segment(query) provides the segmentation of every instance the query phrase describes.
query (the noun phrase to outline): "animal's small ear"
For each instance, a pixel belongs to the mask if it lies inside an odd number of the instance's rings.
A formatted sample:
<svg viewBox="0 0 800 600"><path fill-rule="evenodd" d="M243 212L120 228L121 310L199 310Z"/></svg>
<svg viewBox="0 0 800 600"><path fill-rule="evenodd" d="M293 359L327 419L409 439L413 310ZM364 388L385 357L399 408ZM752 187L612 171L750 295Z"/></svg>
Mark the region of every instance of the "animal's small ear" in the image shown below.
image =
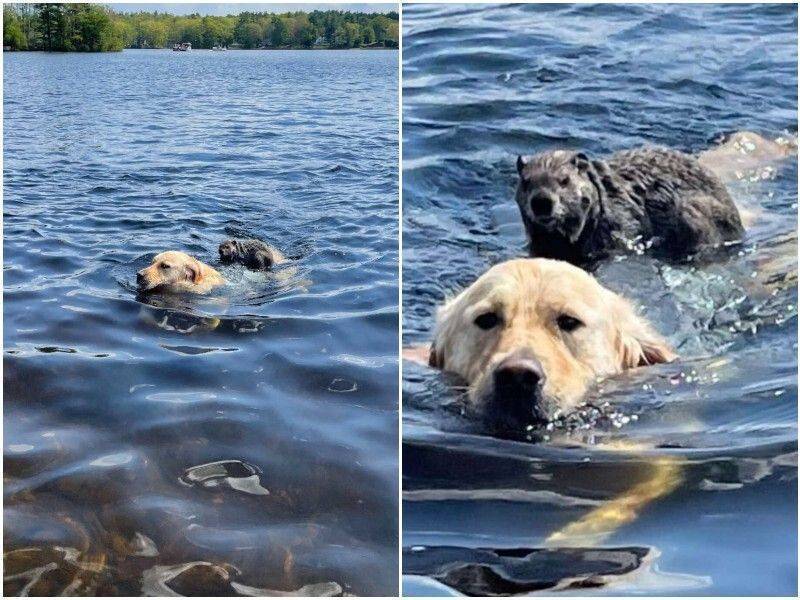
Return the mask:
<svg viewBox="0 0 800 600"><path fill-rule="evenodd" d="M435 343L432 343L430 349L428 363L430 367L440 369L444 369L444 362L442 354L436 350Z"/></svg>
<svg viewBox="0 0 800 600"><path fill-rule="evenodd" d="M521 176L524 168L527 164L527 159L521 155L518 155L516 163L517 173Z"/></svg>
<svg viewBox="0 0 800 600"><path fill-rule="evenodd" d="M202 269L200 265L197 261L195 261L186 265L187 277L189 280L196 284L198 284L203 280Z"/></svg>
<svg viewBox="0 0 800 600"><path fill-rule="evenodd" d="M580 170L584 170L588 169L591 164L588 155L582 152L577 152L572 156L571 162L574 166Z"/></svg>

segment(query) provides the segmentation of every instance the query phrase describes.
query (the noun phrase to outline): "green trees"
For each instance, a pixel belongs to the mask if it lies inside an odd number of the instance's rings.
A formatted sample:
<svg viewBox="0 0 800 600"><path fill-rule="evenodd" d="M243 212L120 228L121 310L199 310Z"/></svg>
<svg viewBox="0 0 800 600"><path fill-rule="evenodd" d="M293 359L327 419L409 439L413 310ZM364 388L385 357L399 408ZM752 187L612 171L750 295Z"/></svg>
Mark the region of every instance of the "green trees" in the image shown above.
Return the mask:
<svg viewBox="0 0 800 600"><path fill-rule="evenodd" d="M396 12L381 14L332 11L294 12L279 14L244 11L236 16L202 16L197 14L178 17L162 13L139 13L118 15L133 31L126 47L139 48L168 47L175 43L190 42L194 48L210 48L217 45L231 46L236 45L246 49L265 48L311 48L315 47L350 48L366 46L398 47L398 16Z"/></svg>
<svg viewBox="0 0 800 600"><path fill-rule="evenodd" d="M258 24L254 22L243 23L239 30L238 42L243 48L250 49L257 48L260 44L262 40L262 31Z"/></svg>
<svg viewBox="0 0 800 600"><path fill-rule="evenodd" d="M315 27L311 22L307 14L301 13L292 19L291 38L295 44L305 48L312 48L318 36Z"/></svg>
<svg viewBox="0 0 800 600"><path fill-rule="evenodd" d="M217 45L238 46L248 49L263 48L321 48L398 47L398 13L374 14L339 11L290 12L281 14L245 12L238 15L214 16L194 14L178 16L155 12L143 12L118 14L100 4L47 4L11 4L4 7L4 46L13 50L25 49L59 51L106 51L127 48L164 48L176 43L189 42L195 48L210 48Z"/></svg>
<svg viewBox="0 0 800 600"><path fill-rule="evenodd" d="M108 10L93 5L83 4L67 13L62 13L63 16L70 15L67 20L69 35L60 49L78 51L98 52L105 51L118 51L123 49L123 25L115 21Z"/></svg>
<svg viewBox="0 0 800 600"><path fill-rule="evenodd" d="M27 49L53 51L117 51L125 48L126 24L110 10L100 5L84 4L62 4L48 3L32 5L7 5L4 9L4 46L8 46L12 49Z"/></svg>
<svg viewBox="0 0 800 600"><path fill-rule="evenodd" d="M353 22L345 22L335 30L332 46L338 48L353 48L360 44L362 40L361 31L359 25Z"/></svg>
<svg viewBox="0 0 800 600"><path fill-rule="evenodd" d="M3 46L11 48L13 50L24 50L28 48L27 38L23 30L21 20L13 10L8 7L4 7L3 14Z"/></svg>
<svg viewBox="0 0 800 600"><path fill-rule="evenodd" d="M49 4L41 4L36 6L36 12L38 19L38 24L37 28L40 33L44 50L51 51L60 47L63 43L65 22L62 18L62 8L57 4Z"/></svg>
<svg viewBox="0 0 800 600"><path fill-rule="evenodd" d="M218 19L210 17L203 17L201 24L202 47L209 48L218 45L230 45L233 41L234 24L230 19Z"/></svg>
<svg viewBox="0 0 800 600"><path fill-rule="evenodd" d="M168 24L161 20L150 18L144 16L136 15L137 18L132 19L127 22L131 34L129 38L126 42L126 47L141 48L162 48L167 46L168 34Z"/></svg>
<svg viewBox="0 0 800 600"><path fill-rule="evenodd" d="M371 24L376 40L383 40L385 47L398 47L399 43L399 25L396 16L394 20L385 15L379 15L372 20Z"/></svg>
<svg viewBox="0 0 800 600"><path fill-rule="evenodd" d="M277 16L271 20L269 32L269 45L275 48L279 48L288 44L289 40L289 33L286 21L283 17Z"/></svg>

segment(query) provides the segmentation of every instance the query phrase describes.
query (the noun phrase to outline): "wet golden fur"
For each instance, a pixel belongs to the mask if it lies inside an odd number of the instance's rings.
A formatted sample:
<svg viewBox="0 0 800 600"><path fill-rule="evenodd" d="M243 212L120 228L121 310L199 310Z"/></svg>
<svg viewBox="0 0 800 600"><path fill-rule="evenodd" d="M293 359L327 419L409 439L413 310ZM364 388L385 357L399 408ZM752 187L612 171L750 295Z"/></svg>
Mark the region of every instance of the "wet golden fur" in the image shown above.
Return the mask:
<svg viewBox="0 0 800 600"><path fill-rule="evenodd" d="M532 354L541 364L545 378L542 387L543 398L556 408L565 409L578 404L590 385L598 379L619 373L626 369L673 360L676 356L665 340L655 332L622 297L603 287L589 274L565 262L546 259L516 259L496 265L440 309L429 359L431 365L459 375L469 383L469 399L472 404L479 404L493 393L493 373L497 365L512 353L522 351ZM487 331L474 324L477 316L493 311L499 318L499 324ZM570 333L559 328L558 318L565 315L577 319L583 324Z"/></svg>
<svg viewBox="0 0 800 600"><path fill-rule="evenodd" d="M158 254L154 257L151 265L137 272L137 284L141 292L158 291L177 293L207 293L215 287L225 284L226 280L216 270L193 257L178 251L169 251Z"/></svg>

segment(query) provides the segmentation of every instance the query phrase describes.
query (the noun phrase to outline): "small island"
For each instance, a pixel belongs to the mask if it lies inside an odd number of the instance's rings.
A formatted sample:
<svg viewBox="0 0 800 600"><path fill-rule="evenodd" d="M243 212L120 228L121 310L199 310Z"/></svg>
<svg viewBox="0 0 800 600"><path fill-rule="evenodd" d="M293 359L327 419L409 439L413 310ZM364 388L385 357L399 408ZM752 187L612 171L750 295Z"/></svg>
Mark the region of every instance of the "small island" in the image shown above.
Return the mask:
<svg viewBox="0 0 800 600"><path fill-rule="evenodd" d="M184 16L157 12L120 13L102 5L90 4L48 4L5 4L3 11L4 36L3 41L4 51L29 50L71 52L104 52L128 49L169 49L181 45L196 49L316 49L397 48L399 40L398 12L366 13L333 10L305 12L299 11L283 13L243 12L237 15L218 16L194 14Z"/></svg>

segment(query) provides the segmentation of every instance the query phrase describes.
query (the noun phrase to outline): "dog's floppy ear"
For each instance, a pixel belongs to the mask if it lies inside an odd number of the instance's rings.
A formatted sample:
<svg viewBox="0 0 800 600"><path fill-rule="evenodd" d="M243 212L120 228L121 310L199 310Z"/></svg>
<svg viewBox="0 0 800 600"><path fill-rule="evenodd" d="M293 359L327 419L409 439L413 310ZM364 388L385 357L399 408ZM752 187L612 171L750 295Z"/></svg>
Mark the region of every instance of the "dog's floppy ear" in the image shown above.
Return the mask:
<svg viewBox="0 0 800 600"><path fill-rule="evenodd" d="M637 337L622 333L618 341L622 370L627 369L675 361L677 356L668 345L666 341L657 336L643 337Z"/></svg>
<svg viewBox="0 0 800 600"><path fill-rule="evenodd" d="M444 369L444 359L442 351L437 351L436 347L435 342L431 343L428 361L428 365L433 368L440 369Z"/></svg>
<svg viewBox="0 0 800 600"><path fill-rule="evenodd" d="M676 359L677 355L664 338L652 330L650 326L640 317L636 315L631 307L620 298L616 297L616 309L613 314L614 325L617 329L616 336L616 344L621 370L669 362Z"/></svg>
<svg viewBox="0 0 800 600"><path fill-rule="evenodd" d="M453 301L447 301L444 305L440 306L437 311L436 323L430 348L428 363L430 367L443 370L445 369L446 356L445 349L452 338L453 321L450 319L453 314Z"/></svg>
<svg viewBox="0 0 800 600"><path fill-rule="evenodd" d="M202 266L197 260L193 260L188 263L184 266L187 272L187 278L195 284L199 284L203 279Z"/></svg>
<svg viewBox="0 0 800 600"><path fill-rule="evenodd" d="M516 166L518 174L519 175L521 176L524 168L527 164L528 162L527 158L522 156L523 155L518 155L516 162Z"/></svg>

